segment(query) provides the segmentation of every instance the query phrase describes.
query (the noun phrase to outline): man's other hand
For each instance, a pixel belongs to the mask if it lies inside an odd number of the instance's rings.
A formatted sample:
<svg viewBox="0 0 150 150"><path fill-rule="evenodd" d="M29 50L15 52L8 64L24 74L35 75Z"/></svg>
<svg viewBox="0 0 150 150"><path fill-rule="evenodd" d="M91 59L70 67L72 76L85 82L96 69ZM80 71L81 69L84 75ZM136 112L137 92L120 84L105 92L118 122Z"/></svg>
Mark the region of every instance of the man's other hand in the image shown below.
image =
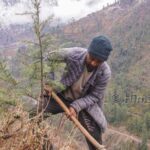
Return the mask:
<svg viewBox="0 0 150 150"><path fill-rule="evenodd" d="M52 90L52 89L49 85L45 84L44 87L44 95L46 95L51 96Z"/></svg>
<svg viewBox="0 0 150 150"><path fill-rule="evenodd" d="M71 116L75 116L73 117L77 118L77 114L74 108L73 107L69 107L70 115L69 116L67 115L68 118L71 118Z"/></svg>

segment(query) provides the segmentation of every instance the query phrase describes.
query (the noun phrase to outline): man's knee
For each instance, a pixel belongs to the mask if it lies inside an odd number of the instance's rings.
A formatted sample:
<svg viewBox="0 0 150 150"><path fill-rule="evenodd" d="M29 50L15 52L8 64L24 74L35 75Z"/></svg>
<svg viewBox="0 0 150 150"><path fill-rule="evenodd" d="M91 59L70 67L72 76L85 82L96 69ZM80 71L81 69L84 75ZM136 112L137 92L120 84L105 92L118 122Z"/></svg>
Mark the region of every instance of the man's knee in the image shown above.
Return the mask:
<svg viewBox="0 0 150 150"><path fill-rule="evenodd" d="M47 97L44 99L43 108L44 112L47 113L56 114L64 111L62 109L57 102L52 98Z"/></svg>

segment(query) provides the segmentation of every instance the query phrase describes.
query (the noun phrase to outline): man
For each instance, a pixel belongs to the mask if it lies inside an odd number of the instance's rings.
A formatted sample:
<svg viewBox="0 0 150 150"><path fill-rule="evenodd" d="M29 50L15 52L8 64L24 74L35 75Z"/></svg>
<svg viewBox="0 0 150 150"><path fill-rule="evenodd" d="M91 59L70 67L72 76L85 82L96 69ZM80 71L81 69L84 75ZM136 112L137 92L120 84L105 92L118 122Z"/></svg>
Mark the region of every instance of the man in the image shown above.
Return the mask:
<svg viewBox="0 0 150 150"><path fill-rule="evenodd" d="M67 71L62 77L60 82L66 86L66 89L57 93L57 94L63 101L68 107L70 111L70 115L77 117L77 115L80 122L97 141L102 145L102 133L105 131L107 124L105 117L102 110L104 94L106 87L111 75L111 71L106 61L107 61L111 51L112 51L112 47L110 41L104 36L98 36L93 39L88 49L88 50L81 48L75 47L77 48L71 48L70 51L63 56L64 60L67 65ZM46 112L50 112L54 115L63 111L59 105L52 98L47 105L49 92L45 97L45 102L44 106L46 107ZM96 148L86 139L90 150L96 150ZM48 92L47 88L45 86L45 91Z"/></svg>

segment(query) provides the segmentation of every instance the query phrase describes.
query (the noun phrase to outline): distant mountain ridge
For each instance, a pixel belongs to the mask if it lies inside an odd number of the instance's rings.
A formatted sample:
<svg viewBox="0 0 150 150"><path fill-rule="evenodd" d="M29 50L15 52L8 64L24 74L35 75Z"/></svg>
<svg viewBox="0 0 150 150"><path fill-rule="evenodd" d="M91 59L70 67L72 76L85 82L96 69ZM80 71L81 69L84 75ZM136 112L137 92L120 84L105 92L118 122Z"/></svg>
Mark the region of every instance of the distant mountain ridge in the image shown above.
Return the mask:
<svg viewBox="0 0 150 150"><path fill-rule="evenodd" d="M5 28L0 28L0 45L2 45L6 46L13 43L18 42L18 40L22 40L26 37L30 37L32 35L32 31L31 24L25 24L21 25L16 24L12 25L11 25Z"/></svg>

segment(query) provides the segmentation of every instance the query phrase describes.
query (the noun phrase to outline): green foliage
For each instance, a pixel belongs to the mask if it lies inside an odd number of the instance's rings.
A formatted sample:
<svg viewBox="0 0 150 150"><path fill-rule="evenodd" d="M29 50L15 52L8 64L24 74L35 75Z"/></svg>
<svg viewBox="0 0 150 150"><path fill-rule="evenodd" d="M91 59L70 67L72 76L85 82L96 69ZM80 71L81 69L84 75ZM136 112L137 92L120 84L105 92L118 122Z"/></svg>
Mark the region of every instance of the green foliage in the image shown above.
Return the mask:
<svg viewBox="0 0 150 150"><path fill-rule="evenodd" d="M124 105L120 105L116 103L114 104L110 103L106 105L105 110L107 119L110 123L117 124L122 122L126 120L128 116L127 113L127 107Z"/></svg>
<svg viewBox="0 0 150 150"><path fill-rule="evenodd" d="M128 122L127 123L127 129L132 133L134 133L138 135L141 135L142 131L143 124L143 120L139 117L134 117L136 116L129 118Z"/></svg>
<svg viewBox="0 0 150 150"><path fill-rule="evenodd" d="M1 60L0 63L0 111L3 111L5 107L6 106L15 105L16 101L16 96L17 98L15 91L16 87L18 83L15 79L11 74L8 68L8 66L5 60Z"/></svg>
<svg viewBox="0 0 150 150"><path fill-rule="evenodd" d="M144 119L146 126L147 130L150 131L150 112L147 112L146 114L145 112Z"/></svg>
<svg viewBox="0 0 150 150"><path fill-rule="evenodd" d="M149 138L150 140L150 112L149 111L145 113L144 118L144 123L146 130L147 134L147 138Z"/></svg>
<svg viewBox="0 0 150 150"><path fill-rule="evenodd" d="M15 99L19 99L23 95L27 95L32 97L35 98L39 97L40 94L43 89L43 81L46 80L47 74L55 68L60 68L58 67L59 65L55 63L57 62L53 62L50 64L45 64L48 62L44 62L43 57L44 59L44 53L50 52L53 50L57 49L58 45L57 46L58 43L55 36L50 35L47 31L47 27L46 26L51 22L52 18L53 17L50 17L42 22L40 18L41 2L41 1L34 0L30 3L32 3L33 9L28 10L30 11L34 11L30 13L33 20L34 38L32 41L26 41L26 45L23 49L19 49L17 53L15 58L13 58L10 68L6 68L9 66L3 62L0 62L0 85L4 87L2 88L4 89L0 88L0 105L4 103L13 103L14 98ZM58 87L63 88L57 81L50 80L53 87ZM17 81L14 79L17 78ZM1 80L3 81L1 84ZM62 67L62 65L59 66Z"/></svg>
<svg viewBox="0 0 150 150"><path fill-rule="evenodd" d="M3 62L1 59L0 64L0 80L1 80L10 84L15 85L17 84L17 82L12 76L8 68L7 67L6 63L3 59Z"/></svg>
<svg viewBox="0 0 150 150"><path fill-rule="evenodd" d="M147 128L145 123L144 122L142 129L142 142L140 146L140 150L148 150L147 144L148 136Z"/></svg>

